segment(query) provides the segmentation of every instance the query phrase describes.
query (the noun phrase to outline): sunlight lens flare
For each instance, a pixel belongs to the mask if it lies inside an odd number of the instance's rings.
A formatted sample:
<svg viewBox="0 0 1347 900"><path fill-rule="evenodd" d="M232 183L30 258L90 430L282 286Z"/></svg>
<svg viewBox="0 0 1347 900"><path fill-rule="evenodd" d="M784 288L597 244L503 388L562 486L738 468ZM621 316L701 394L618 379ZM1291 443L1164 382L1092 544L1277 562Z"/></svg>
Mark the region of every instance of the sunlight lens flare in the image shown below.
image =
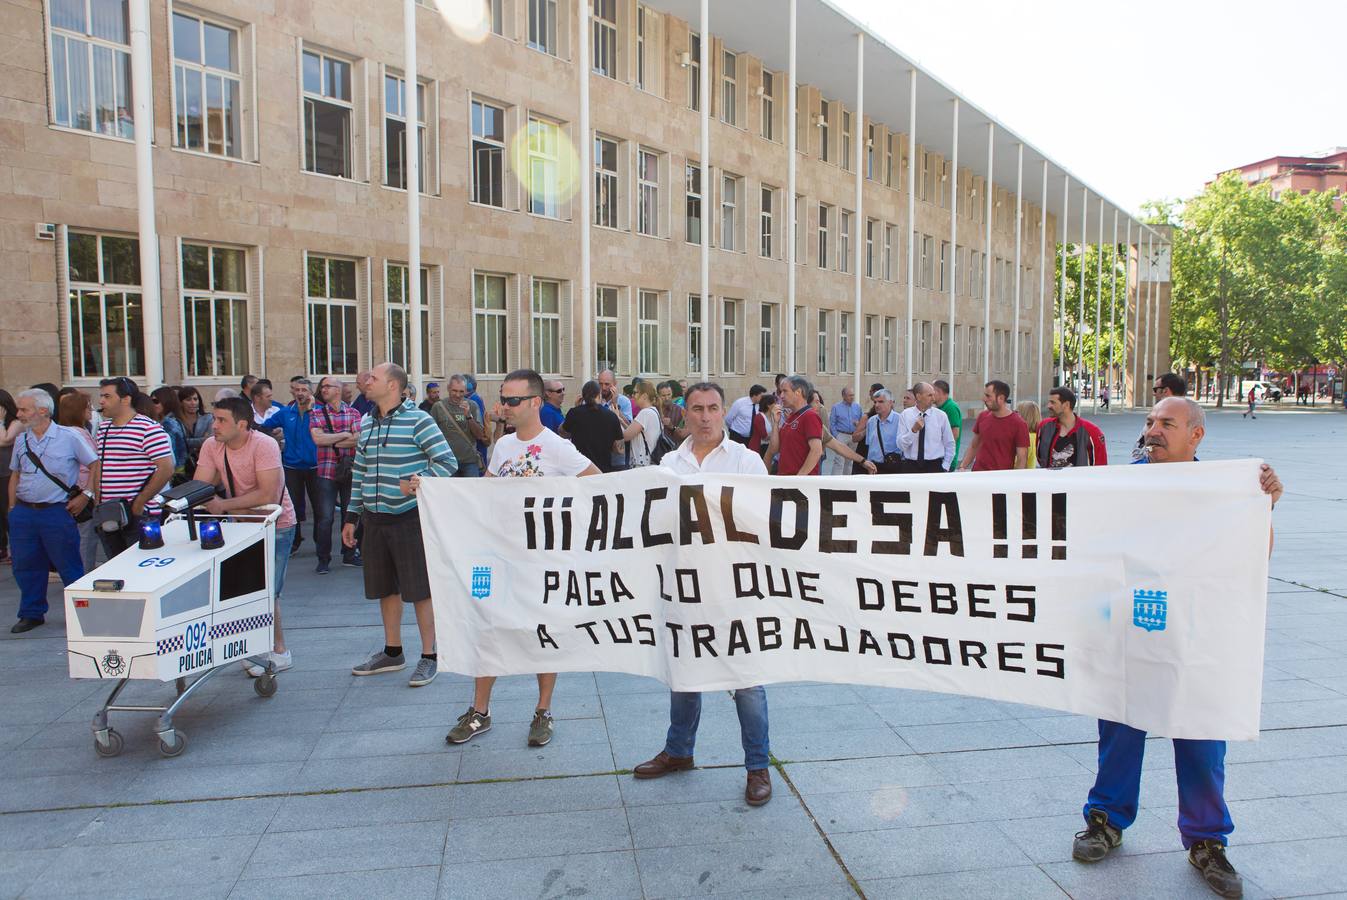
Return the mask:
<svg viewBox="0 0 1347 900"><path fill-rule="evenodd" d="M563 218L565 208L578 189L578 154L572 143L559 125L544 120L530 119L526 129L518 131L510 146L511 161L529 198L529 211L553 218Z"/></svg>
<svg viewBox="0 0 1347 900"><path fill-rule="evenodd" d="M476 44L485 41L491 31L491 21L488 0L434 0L434 4L440 15L460 39Z"/></svg>

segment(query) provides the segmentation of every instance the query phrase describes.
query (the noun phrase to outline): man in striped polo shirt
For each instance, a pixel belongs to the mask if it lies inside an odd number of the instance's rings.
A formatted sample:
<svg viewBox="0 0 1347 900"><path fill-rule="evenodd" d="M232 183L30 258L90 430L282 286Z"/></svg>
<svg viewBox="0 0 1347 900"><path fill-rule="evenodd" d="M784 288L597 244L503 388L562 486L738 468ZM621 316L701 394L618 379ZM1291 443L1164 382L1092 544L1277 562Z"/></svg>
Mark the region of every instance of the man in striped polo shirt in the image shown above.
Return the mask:
<svg viewBox="0 0 1347 900"><path fill-rule="evenodd" d="M387 362L374 368L364 391L374 406L362 421L356 447L350 501L344 516L342 539L345 548L356 548L355 524L363 524L362 549L366 598L379 600L386 645L352 670L357 677L405 669L401 636L402 603L413 603L423 653L408 684L415 688L430 683L437 673L434 621L425 552L412 477L424 475L453 476L459 464L432 417L403 396L408 376L403 368Z"/></svg>
<svg viewBox="0 0 1347 900"><path fill-rule="evenodd" d="M163 428L151 418L135 413L135 403L140 394L136 384L125 376L100 380L99 406L103 419L95 436L95 445L100 459L90 467L90 482L95 492L95 505L120 500L129 505L128 524L122 529L110 532L100 530L99 535L109 560L139 541L139 524L142 516L157 514L160 506L152 500L171 480L175 465L171 442Z"/></svg>

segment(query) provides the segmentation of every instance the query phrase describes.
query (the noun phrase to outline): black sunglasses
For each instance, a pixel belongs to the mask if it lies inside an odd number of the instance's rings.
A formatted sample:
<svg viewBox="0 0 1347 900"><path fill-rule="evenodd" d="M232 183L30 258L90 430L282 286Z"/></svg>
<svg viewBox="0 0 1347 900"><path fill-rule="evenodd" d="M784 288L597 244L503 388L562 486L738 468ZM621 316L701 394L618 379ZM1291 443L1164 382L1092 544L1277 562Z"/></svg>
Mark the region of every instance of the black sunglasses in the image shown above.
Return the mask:
<svg viewBox="0 0 1347 900"><path fill-rule="evenodd" d="M524 395L522 396L513 396L509 397L503 396L500 397L500 402L505 405L513 408L517 407L525 401L531 399L535 398L539 395Z"/></svg>

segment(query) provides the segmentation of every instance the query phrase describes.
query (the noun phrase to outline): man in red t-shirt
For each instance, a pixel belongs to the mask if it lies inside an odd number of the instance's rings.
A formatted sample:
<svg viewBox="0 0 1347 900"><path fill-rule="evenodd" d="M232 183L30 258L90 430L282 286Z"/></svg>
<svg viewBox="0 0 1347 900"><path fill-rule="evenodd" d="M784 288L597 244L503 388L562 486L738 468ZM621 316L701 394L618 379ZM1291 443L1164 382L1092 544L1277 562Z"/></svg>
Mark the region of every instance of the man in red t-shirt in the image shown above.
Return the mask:
<svg viewBox="0 0 1347 900"><path fill-rule="evenodd" d="M1040 468L1055 469L1080 466L1107 465L1107 452L1103 433L1096 425L1076 415L1074 411L1077 400L1076 394L1068 387L1062 386L1051 389L1047 405L1050 416L1040 424L1038 431L1037 463Z"/></svg>
<svg viewBox="0 0 1347 900"><path fill-rule="evenodd" d="M792 375L783 382L782 401L788 412L780 427L779 454L776 475L818 475L823 454L822 434L823 430L822 420L809 402L813 391L811 383L803 376Z"/></svg>
<svg viewBox="0 0 1347 900"><path fill-rule="evenodd" d="M1004 381L994 380L985 383L983 400L986 410L980 414L973 428L973 439L957 470L962 471L971 467L974 471L1025 469L1029 442L1027 423L1009 406L1009 387Z"/></svg>

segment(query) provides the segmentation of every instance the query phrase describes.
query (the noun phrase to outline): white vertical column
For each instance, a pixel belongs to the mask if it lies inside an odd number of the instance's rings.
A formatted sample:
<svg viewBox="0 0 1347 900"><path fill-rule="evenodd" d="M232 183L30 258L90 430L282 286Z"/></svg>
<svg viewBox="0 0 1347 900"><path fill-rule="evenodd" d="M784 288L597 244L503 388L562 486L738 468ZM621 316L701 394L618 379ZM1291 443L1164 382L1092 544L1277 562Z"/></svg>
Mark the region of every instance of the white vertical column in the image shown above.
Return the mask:
<svg viewBox="0 0 1347 900"><path fill-rule="evenodd" d="M699 77L699 104L700 108L702 213L700 262L703 330L710 332L713 320L709 285L710 235L712 218L711 199L713 195L709 155L710 151L710 122L709 117L711 72L709 50L712 39L709 30L709 0L701 0L700 6ZM708 333L708 340L703 348L702 359L702 381L709 380L710 354L716 343L714 333Z"/></svg>
<svg viewBox="0 0 1347 900"><path fill-rule="evenodd" d="M796 53L797 0L789 0L788 95L787 150L788 154L787 195L785 199L787 214L786 236L788 269L787 276L787 370L791 375L799 372L798 366L800 361L796 359L796 340L795 325L797 246L796 174L797 106Z"/></svg>
<svg viewBox="0 0 1347 900"><path fill-rule="evenodd" d="M420 314L422 302L420 276L421 241L420 200L420 116L417 71L416 0L403 0L405 60L403 113L405 118L407 159L405 167L407 203L408 272L406 280L410 326L404 333L408 335L409 346L407 356L409 381L415 386L417 396L424 399L424 379L425 361L422 352L422 327Z"/></svg>
<svg viewBox="0 0 1347 900"><path fill-rule="evenodd" d="M1123 356L1122 365L1126 371L1128 365L1126 349L1129 317L1128 303L1130 284L1132 221L1129 216L1127 224L1126 242L1124 246L1124 279L1123 290L1124 298L1122 332L1123 343L1122 348ZM1122 380L1123 402L1127 406L1127 376L1125 371ZM1133 378L1133 390L1130 405L1134 407L1136 403L1136 382Z"/></svg>
<svg viewBox="0 0 1347 900"><path fill-rule="evenodd" d="M905 348L906 372L905 389L913 384L913 364L912 359L913 339L915 242L916 238L915 207L915 176L917 165L916 123L917 71L914 67L910 70L909 99L909 123L907 160L908 164L908 216L907 307L906 342Z"/></svg>
<svg viewBox="0 0 1347 900"><path fill-rule="evenodd" d="M1148 374L1153 377L1145 380L1152 381L1155 374L1152 370L1148 372L1150 355L1151 330L1150 323L1151 289L1151 263L1153 251L1152 237L1148 233L1147 240L1146 271L1147 280L1146 287L1147 304L1145 314L1145 342L1143 354L1141 360L1142 375ZM1153 404L1153 396L1151 402L1148 406Z"/></svg>
<svg viewBox="0 0 1347 900"><path fill-rule="evenodd" d="M148 0L129 0L129 17L131 45L133 119L138 221L138 235L142 298L142 315L145 356L145 377L149 388L153 389L164 383L164 365L162 309L157 231L156 227L152 146L152 102L153 94L150 49Z"/></svg>
<svg viewBox="0 0 1347 900"><path fill-rule="evenodd" d="M1085 309L1084 303L1085 293L1085 262L1088 216L1088 189L1082 185L1081 218L1081 225L1079 251L1080 258L1079 269L1077 336L1076 385L1072 390L1084 390L1084 329Z"/></svg>
<svg viewBox="0 0 1347 900"><path fill-rule="evenodd" d="M955 376L957 344L955 340L956 328L956 288L958 281L957 258L957 247L959 208L959 171L958 167L959 145L959 121L960 101L957 95L953 101L952 136L952 156L951 169L952 175L950 213L951 226L950 231L948 334L948 376L951 392L955 390Z"/></svg>
<svg viewBox="0 0 1347 900"><path fill-rule="evenodd" d="M1060 287L1060 295L1056 304L1058 347L1058 385L1066 385L1066 329L1065 316L1067 281L1068 226L1070 191L1070 176L1064 174L1061 228L1061 242L1060 265L1061 270Z"/></svg>
<svg viewBox="0 0 1347 900"><path fill-rule="evenodd" d="M995 191L994 176L994 148L995 126L994 122L988 122L987 152L986 207L984 246L984 327L982 335L983 353L983 382L991 381L990 362L991 342L990 338L991 326L992 245L991 241Z"/></svg>
<svg viewBox="0 0 1347 900"><path fill-rule="evenodd" d="M1040 206L1041 221L1039 235L1040 250L1039 269L1040 274L1038 295L1039 305L1039 318L1036 372L1036 388L1035 399L1041 398L1045 394L1043 379L1044 371L1043 362L1046 321L1046 281L1047 209L1048 162L1045 158L1042 163L1042 184Z"/></svg>
<svg viewBox="0 0 1347 900"><path fill-rule="evenodd" d="M1159 375L1159 364L1161 339L1160 322L1160 299L1159 282L1152 277L1152 313L1154 320L1154 340L1152 348L1152 364L1151 369L1154 374ZM1158 255L1163 255L1165 244L1161 243L1157 247Z"/></svg>
<svg viewBox="0 0 1347 900"><path fill-rule="evenodd" d="M1118 251L1118 225L1119 213L1115 206L1113 221L1112 252L1110 320L1109 341L1108 380L1111 389L1115 375L1116 306L1117 290L1116 274ZM1114 410L1117 399L1111 397L1110 406L1110 411Z"/></svg>
<svg viewBox="0 0 1347 900"><path fill-rule="evenodd" d="M594 176L591 155L594 147L590 127L590 71L591 65L589 0L576 0L576 13L578 23L577 71L579 78L579 162L580 250L581 338L580 342L582 359L578 370L582 384L594 377L594 351L593 294L591 263L591 225L593 213L592 189ZM532 301L529 297L530 310Z"/></svg>
<svg viewBox="0 0 1347 900"><path fill-rule="evenodd" d="M856 133L853 138L854 156L854 220L855 224L853 240L854 250L854 318L855 322L853 335L854 357L854 396L861 397L863 350L865 331L863 311L863 273L862 268L866 223L863 206L863 164L866 147L867 134L864 123L864 64L865 34L859 31L857 39L856 78L857 106L853 120Z"/></svg>
<svg viewBox="0 0 1347 900"><path fill-rule="evenodd" d="M1094 341L1095 345L1092 376L1093 386L1093 410L1097 415L1099 404L1099 374L1100 352L1099 342L1101 338L1102 278L1104 201L1100 195L1096 248L1097 264L1096 303L1094 329Z"/></svg>
<svg viewBox="0 0 1347 900"><path fill-rule="evenodd" d="M1021 296L1021 257L1022 243L1023 141L1017 145L1017 183L1015 203L1014 307L1013 324L1012 375L1012 398L1019 399L1018 385L1020 369L1020 318Z"/></svg>

